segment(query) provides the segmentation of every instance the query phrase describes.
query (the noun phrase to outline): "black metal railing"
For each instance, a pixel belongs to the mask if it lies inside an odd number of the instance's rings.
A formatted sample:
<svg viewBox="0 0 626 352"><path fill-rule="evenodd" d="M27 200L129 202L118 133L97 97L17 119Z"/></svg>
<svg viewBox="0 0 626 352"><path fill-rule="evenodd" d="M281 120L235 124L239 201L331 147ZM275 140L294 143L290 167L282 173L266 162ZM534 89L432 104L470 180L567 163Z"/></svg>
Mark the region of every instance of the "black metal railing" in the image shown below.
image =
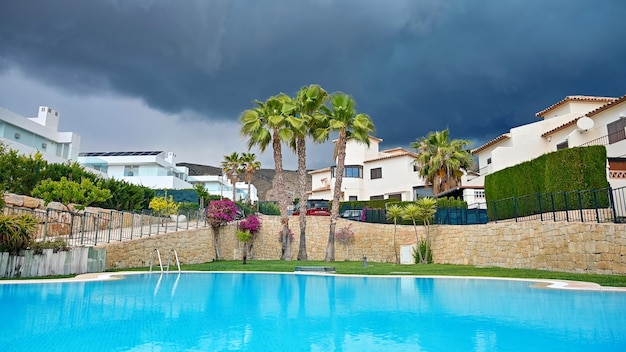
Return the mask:
<svg viewBox="0 0 626 352"><path fill-rule="evenodd" d="M500 221L509 220L522 221L533 220L548 221L607 222L626 223L626 187L614 189L609 187L604 189L541 193L527 195L488 202L488 214L490 221Z"/></svg>

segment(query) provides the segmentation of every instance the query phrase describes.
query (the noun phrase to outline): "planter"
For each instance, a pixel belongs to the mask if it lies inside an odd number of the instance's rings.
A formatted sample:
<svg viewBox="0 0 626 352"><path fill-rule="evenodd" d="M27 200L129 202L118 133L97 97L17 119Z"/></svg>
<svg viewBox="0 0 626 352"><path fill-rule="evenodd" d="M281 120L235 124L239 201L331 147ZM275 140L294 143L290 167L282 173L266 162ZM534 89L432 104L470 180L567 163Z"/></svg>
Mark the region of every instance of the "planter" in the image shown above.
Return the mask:
<svg viewBox="0 0 626 352"><path fill-rule="evenodd" d="M44 249L42 254L37 254L32 250L27 250L21 251L19 255L11 255L7 252L0 253L0 277L6 278L29 277L35 277L59 275L69 275L96 272L103 272L105 268L106 258L106 250L89 247L77 247L67 251L61 251L55 252L51 249Z"/></svg>

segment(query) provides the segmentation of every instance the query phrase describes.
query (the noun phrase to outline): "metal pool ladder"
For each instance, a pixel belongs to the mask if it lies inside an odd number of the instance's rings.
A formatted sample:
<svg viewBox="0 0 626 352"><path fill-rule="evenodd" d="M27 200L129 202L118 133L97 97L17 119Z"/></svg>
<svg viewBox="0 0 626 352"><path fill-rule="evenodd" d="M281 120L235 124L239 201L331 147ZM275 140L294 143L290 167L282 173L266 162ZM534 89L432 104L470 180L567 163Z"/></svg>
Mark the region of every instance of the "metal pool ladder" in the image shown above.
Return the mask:
<svg viewBox="0 0 626 352"><path fill-rule="evenodd" d="M159 251L156 247L152 253L150 263L150 272L153 272L152 271L154 260L155 252L159 263L160 271L161 272L165 271L164 270L162 259ZM174 255L175 261L177 265L178 271L179 272L181 272L180 264L179 259L177 253L175 249L173 249L168 253L167 270L168 272L170 268L170 262L172 258L172 254Z"/></svg>

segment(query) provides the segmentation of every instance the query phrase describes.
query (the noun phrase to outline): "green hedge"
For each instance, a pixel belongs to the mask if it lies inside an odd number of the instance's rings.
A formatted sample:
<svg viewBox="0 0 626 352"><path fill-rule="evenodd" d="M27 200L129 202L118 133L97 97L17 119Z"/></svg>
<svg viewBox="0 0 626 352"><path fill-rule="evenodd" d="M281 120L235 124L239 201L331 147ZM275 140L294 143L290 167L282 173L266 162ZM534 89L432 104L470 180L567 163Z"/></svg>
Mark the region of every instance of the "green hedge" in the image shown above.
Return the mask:
<svg viewBox="0 0 626 352"><path fill-rule="evenodd" d="M488 206L489 219L501 219L532 215L547 211L557 211L583 208L608 207L609 199L607 192L594 192L610 187L606 178L606 150L604 146L592 146L565 149L544 155L530 161L487 175L485 179L485 195Z"/></svg>

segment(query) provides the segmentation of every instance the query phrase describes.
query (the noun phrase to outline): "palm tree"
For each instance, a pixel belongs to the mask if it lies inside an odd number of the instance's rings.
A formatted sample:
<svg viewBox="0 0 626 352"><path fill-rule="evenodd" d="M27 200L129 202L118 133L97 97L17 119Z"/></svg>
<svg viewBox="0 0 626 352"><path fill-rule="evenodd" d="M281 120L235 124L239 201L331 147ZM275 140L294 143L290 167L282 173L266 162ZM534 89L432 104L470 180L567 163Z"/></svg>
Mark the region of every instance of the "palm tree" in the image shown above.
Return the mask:
<svg viewBox="0 0 626 352"><path fill-rule="evenodd" d="M348 140L355 140L369 145L369 134L375 130L374 124L369 116L365 114L357 114L355 108L355 102L352 96L339 92L333 94L330 99L331 109L325 106L321 107L325 117L324 125L316 127L314 134L315 141L323 141L327 140L331 131L338 132L339 135L335 145L335 151L334 155L337 160L335 174L335 180L330 220L329 237L325 255L325 261L334 261L335 253L335 231L339 210L339 206L346 153L346 144Z"/></svg>
<svg viewBox="0 0 626 352"><path fill-rule="evenodd" d="M317 121L324 120L320 110L328 98L328 93L318 85L312 85L301 87L294 99L284 105L283 112L291 115L294 119L290 118L290 125L294 133L294 137L290 142L291 148L296 151L298 162L298 172L299 214L300 236L299 248L297 260L307 260L306 239L306 206L307 194L306 183L307 179L306 160L306 140L307 136L312 135Z"/></svg>
<svg viewBox="0 0 626 352"><path fill-rule="evenodd" d="M435 215L437 206L437 202L435 198L429 197L420 198L414 202L417 208L417 218L423 221L423 223L426 228L425 251L424 255L420 257L421 263L428 263L428 259L430 250L430 240L429 231L430 219ZM418 242L418 250L421 254L420 244Z"/></svg>
<svg viewBox="0 0 626 352"><path fill-rule="evenodd" d="M247 200L248 204L251 204L251 184L253 176L261 167L261 163L256 160L256 154L247 152L249 153L241 153L241 161L244 173L245 173L245 179L248 186L248 198Z"/></svg>
<svg viewBox="0 0 626 352"><path fill-rule="evenodd" d="M271 143L274 152L275 174L274 182L277 189L284 190L284 184L282 160L282 142L291 140L293 135L293 130L287 128L287 120L282 112L284 103L289 101L289 97L283 94L278 95L270 98L264 102L256 101L257 107L243 112L240 121L242 125L240 132L242 135L248 137L248 150L257 145L263 153L267 147ZM281 232L282 246L281 260L290 260L292 255L291 248L291 239L289 225L288 223L289 219L287 212L288 200L286 192L280 192L279 203L282 228Z"/></svg>
<svg viewBox="0 0 626 352"><path fill-rule="evenodd" d="M420 245L421 241L420 241L417 229L417 225L416 221L420 219L421 211L416 203L410 203L405 206L402 213L402 218L405 220L410 220L413 224L415 233L416 243L416 249L418 253L419 263L423 263L424 260L420 249Z"/></svg>
<svg viewBox="0 0 626 352"><path fill-rule="evenodd" d="M473 162L472 157L466 149L471 143L469 140L456 140L449 141L449 129L442 131L430 132L427 136L417 140L411 144L411 147L417 150L418 157L415 163L420 169L420 176L424 177L427 184L432 184L433 190L433 194L437 194L458 186L463 173L461 169L466 169L470 168Z"/></svg>
<svg viewBox="0 0 626 352"><path fill-rule="evenodd" d="M243 173L242 166L242 162L240 157L237 152L233 152L232 154L223 156L225 157L221 164L221 168L230 181L233 187L233 196L232 201L236 203L236 185L239 176Z"/></svg>
<svg viewBox="0 0 626 352"><path fill-rule="evenodd" d="M403 208L398 205L394 204L387 207L386 214L386 218L394 223L393 243L395 256L395 261L398 265L400 261L399 259L396 242L396 236L397 224L398 220L402 218Z"/></svg>

